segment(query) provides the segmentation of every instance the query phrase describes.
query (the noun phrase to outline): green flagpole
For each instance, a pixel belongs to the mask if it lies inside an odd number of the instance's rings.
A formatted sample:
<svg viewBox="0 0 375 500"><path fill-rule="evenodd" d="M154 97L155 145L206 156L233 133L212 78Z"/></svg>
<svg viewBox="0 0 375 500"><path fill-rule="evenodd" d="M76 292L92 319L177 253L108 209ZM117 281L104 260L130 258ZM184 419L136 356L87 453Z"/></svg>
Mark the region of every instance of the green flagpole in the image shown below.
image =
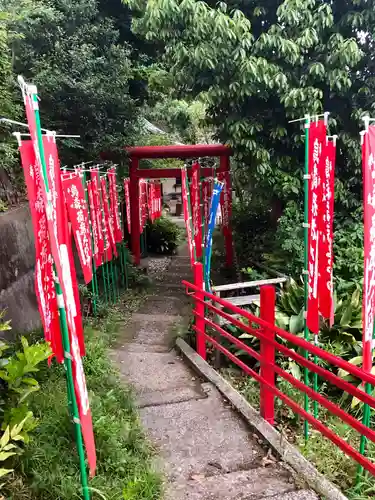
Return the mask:
<svg viewBox="0 0 375 500"><path fill-rule="evenodd" d="M115 288L115 301L119 300L120 296L119 286L118 279L118 269L119 253L118 256L116 258L114 265L114 270Z"/></svg>
<svg viewBox="0 0 375 500"><path fill-rule="evenodd" d="M102 268L102 272L103 282L104 292L105 302L107 305L108 301L107 284L106 270L106 266L107 262L105 261L103 261ZM104 255L104 260L106 257L104 253Z"/></svg>
<svg viewBox="0 0 375 500"><path fill-rule="evenodd" d="M117 244L119 259L120 269L121 283L123 288L125 288L125 278L124 274L123 257L123 247L122 242L118 244Z"/></svg>
<svg viewBox="0 0 375 500"><path fill-rule="evenodd" d="M88 195L86 179L86 172L83 172L83 185L85 193L85 196L89 221L89 226L91 229L90 233L91 233L92 260L92 268L93 272L92 283L91 282L92 287L93 301L92 299L93 308L93 312L96 317L97 311L97 305L98 289L96 273L96 268L94 258L94 245L91 220L90 211Z"/></svg>
<svg viewBox="0 0 375 500"><path fill-rule="evenodd" d="M308 202L309 198L308 194L309 184L309 160L308 156L309 152L309 138L310 116L306 114L305 119L305 160L304 183L304 274L304 339L309 341L310 337L310 333L307 324L307 313L308 291ZM309 387L309 371L305 366L304 371L304 384ZM309 428L308 423L305 419L304 424L304 436L307 441L309 434ZM309 399L306 393L304 395L304 407L305 411L309 412ZM308 351L303 352L305 359L308 359Z"/></svg>
<svg viewBox="0 0 375 500"><path fill-rule="evenodd" d="M84 500L90 500L90 496L83 443L81 426L74 387L71 352L69 335L65 307L64 301L60 285L57 281L55 285L56 290L60 321L64 354L64 364L66 372L68 389L68 404L71 403L71 408L73 415L73 421L75 432L76 442L79 458L81 482L83 496ZM32 97L34 104L34 109L38 142L40 157L43 173L44 184L47 194L49 193L49 187L47 175L47 168L45 160L38 104L37 90L35 86L35 91L32 91Z"/></svg>
<svg viewBox="0 0 375 500"><path fill-rule="evenodd" d="M128 271L128 248L127 248L125 243L123 243L123 256L124 260L125 276L125 287L127 291L128 289L129 284Z"/></svg>

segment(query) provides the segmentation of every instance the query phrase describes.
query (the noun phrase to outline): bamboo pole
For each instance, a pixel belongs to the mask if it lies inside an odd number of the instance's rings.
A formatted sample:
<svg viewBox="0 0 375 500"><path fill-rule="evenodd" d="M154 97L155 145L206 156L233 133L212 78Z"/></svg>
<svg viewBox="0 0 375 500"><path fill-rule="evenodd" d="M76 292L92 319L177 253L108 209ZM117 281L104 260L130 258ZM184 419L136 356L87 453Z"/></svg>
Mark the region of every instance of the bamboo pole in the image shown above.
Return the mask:
<svg viewBox="0 0 375 500"><path fill-rule="evenodd" d="M57 281L55 285L59 312L61 329L64 352L64 364L66 372L68 391L68 408L71 402L71 408L75 433L77 449L79 457L80 474L83 498L85 500L90 500L90 494L88 484L88 479L85 460L85 455L82 436L82 432L74 386L71 352L69 334L64 301L60 285ZM39 111L38 106L38 99L36 91L32 96L34 104L34 109L38 142L38 144L43 173L44 183L47 194L49 193L49 187L47 175L47 168L45 160Z"/></svg>

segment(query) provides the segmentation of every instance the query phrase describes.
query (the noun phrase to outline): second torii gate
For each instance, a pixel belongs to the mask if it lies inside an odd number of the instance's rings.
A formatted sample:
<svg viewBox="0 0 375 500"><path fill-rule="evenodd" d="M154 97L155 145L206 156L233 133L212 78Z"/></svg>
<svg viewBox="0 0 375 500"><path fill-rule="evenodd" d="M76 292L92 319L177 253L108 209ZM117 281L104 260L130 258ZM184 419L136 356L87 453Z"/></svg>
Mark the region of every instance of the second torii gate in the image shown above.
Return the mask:
<svg viewBox="0 0 375 500"><path fill-rule="evenodd" d="M140 262L141 251L140 246L139 207L139 178L146 178L156 179L165 178L181 178L181 169L176 168L172 169L143 169L139 167L140 160L145 159L179 158L184 159L202 157L219 157L220 161L219 167L215 172L230 172L230 157L232 153L231 149L225 145L217 144L201 144L197 145L178 145L156 146L139 146L125 148L130 157L130 195L131 217L131 247L134 258L134 262L137 266ZM230 230L224 234L225 239L226 261L227 266L233 266L233 244L232 231ZM213 168L207 167L201 169L201 174L205 177L213 176ZM231 187L230 176L228 176L229 182L228 191L230 206L232 205L232 191ZM192 173L188 170L189 178Z"/></svg>

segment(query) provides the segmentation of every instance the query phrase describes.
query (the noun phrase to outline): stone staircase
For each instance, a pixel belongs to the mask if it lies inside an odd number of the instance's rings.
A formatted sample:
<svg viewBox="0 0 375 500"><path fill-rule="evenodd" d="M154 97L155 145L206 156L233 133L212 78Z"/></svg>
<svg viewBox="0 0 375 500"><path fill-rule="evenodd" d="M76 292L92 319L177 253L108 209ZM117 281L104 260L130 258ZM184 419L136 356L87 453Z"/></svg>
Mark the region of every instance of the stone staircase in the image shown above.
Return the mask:
<svg viewBox="0 0 375 500"><path fill-rule="evenodd" d="M259 439L222 397L213 385L201 380L184 363L173 348L176 330L186 325L191 313L191 303L180 283L182 279L191 280L191 270L186 246L177 257L173 258L163 280L159 282L123 331L123 340L114 355L125 382L132 384L135 390L142 423L157 451L156 465L165 475L165 500L248 500L263 499L284 500L317 500L317 494L298 485L292 470L271 455L269 447Z"/></svg>

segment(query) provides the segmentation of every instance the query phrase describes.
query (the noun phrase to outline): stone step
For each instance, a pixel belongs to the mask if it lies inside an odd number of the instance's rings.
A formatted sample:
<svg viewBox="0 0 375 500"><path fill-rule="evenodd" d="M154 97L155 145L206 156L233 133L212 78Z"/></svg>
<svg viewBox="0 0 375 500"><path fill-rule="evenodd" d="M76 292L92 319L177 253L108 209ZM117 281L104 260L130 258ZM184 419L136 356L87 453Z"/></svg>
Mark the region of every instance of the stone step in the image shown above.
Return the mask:
<svg viewBox="0 0 375 500"><path fill-rule="evenodd" d="M120 373L136 390L137 394L142 395L147 392L162 391L168 391L180 388L188 387L194 389L198 386L199 391L200 382L189 368L184 365L177 357L175 352L129 352L126 348L123 350L118 350L116 354L119 365Z"/></svg>
<svg viewBox="0 0 375 500"><path fill-rule="evenodd" d="M149 344L164 345L168 346L172 344L175 336L174 331L174 326L179 319L179 316L155 315L142 313L138 315L133 315L132 319L126 327L126 337L136 343L145 344Z"/></svg>
<svg viewBox="0 0 375 500"><path fill-rule="evenodd" d="M147 299L138 310L138 313L161 316L159 315L177 315L177 316L184 315L184 313L189 313L189 309L184 310L187 306L187 302L184 296L180 297L176 296L171 296L149 295ZM179 319L175 316L176 321Z"/></svg>
<svg viewBox="0 0 375 500"><path fill-rule="evenodd" d="M170 352L173 347L163 344L148 344L136 343L135 342L128 344L120 344L116 347L119 349L125 349L128 354L133 352L140 353L150 352L151 353L163 353Z"/></svg>
<svg viewBox="0 0 375 500"><path fill-rule="evenodd" d="M246 426L231 409L228 405L224 405L219 393L209 384L203 384L208 395L207 399L185 401L181 403L148 407L140 410L141 420L163 460L165 465L164 471L170 481L186 481L196 475L208 476L214 474L221 474L258 467L265 453ZM167 380L174 375L170 371ZM172 367L165 366L166 372Z"/></svg>
<svg viewBox="0 0 375 500"><path fill-rule="evenodd" d="M177 387L167 391L164 389L159 391L145 392L137 396L137 401L136 403L138 408L143 408L151 406L157 406L183 402L193 400L197 400L207 398L207 395L202 388L201 384L195 384L194 386L182 387Z"/></svg>
<svg viewBox="0 0 375 500"><path fill-rule="evenodd" d="M190 480L179 482L169 483L166 488L166 495L165 500L246 500L269 499L286 500L290 498L292 500L302 500L303 497L292 497L288 495L293 494L294 484L290 480L290 476L279 466L275 465L270 467L259 467L249 470L244 470L228 473L208 476L200 475L193 475ZM305 498L313 500L312 496Z"/></svg>

